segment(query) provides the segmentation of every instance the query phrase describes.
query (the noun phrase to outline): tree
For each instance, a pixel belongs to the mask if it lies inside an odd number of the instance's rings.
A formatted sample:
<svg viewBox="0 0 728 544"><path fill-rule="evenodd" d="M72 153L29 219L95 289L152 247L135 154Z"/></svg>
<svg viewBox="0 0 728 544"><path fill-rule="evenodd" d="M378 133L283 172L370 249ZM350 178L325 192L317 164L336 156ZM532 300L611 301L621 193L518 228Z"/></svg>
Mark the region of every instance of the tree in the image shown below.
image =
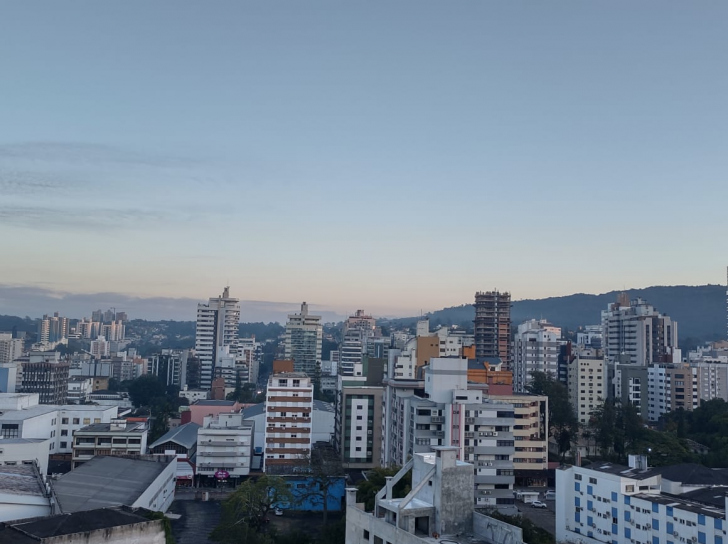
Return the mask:
<svg viewBox="0 0 728 544"><path fill-rule="evenodd" d="M315 447L308 458L309 470L306 486L296 499L300 502L310 502L316 505L321 505L323 513L323 525L328 524L328 503L332 490L346 477L340 459L331 447Z"/></svg>
<svg viewBox="0 0 728 544"><path fill-rule="evenodd" d="M551 374L539 371L531 372L532 379L528 387L529 393L536 395L544 395L548 397L549 413L549 436L553 436L557 444L562 461L578 435L578 422L573 409L569 401L568 390L563 384L555 380Z"/></svg>
<svg viewBox="0 0 728 544"><path fill-rule="evenodd" d="M277 477L264 475L256 479L245 480L222 504L222 514L220 523L211 533L210 538L223 544L271 544L272 540L264 532L269 512L279 504L292 502L292 495L285 481Z"/></svg>
<svg viewBox="0 0 728 544"><path fill-rule="evenodd" d="M377 467L366 473L366 479L360 482L357 487L357 502L361 502L365 504L365 510L369 512L374 510L376 494L386 485L386 476L395 476L401 467L387 468ZM403 498L411 491L411 470L393 487L393 498Z"/></svg>
<svg viewBox="0 0 728 544"><path fill-rule="evenodd" d="M132 381L129 385L129 393L134 406L138 407L145 406L152 406L154 399L166 397L165 387L156 376L148 374L140 377Z"/></svg>

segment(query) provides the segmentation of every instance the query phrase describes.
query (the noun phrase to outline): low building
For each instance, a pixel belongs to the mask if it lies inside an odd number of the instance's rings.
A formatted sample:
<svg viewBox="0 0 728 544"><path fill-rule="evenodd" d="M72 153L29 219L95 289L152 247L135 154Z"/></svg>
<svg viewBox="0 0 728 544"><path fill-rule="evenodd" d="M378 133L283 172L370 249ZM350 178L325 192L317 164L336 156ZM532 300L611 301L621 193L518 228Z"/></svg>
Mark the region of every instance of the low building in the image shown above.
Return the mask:
<svg viewBox="0 0 728 544"><path fill-rule="evenodd" d="M68 513L122 505L144 508L155 511L166 512L174 498L175 483L174 478L176 466L174 457L150 456L140 459L100 456L92 459L55 481L53 486L61 513Z"/></svg>
<svg viewBox="0 0 728 544"><path fill-rule="evenodd" d="M192 404L197 401L202 400L208 400L209 391L200 389L188 389L186 385L179 393L179 397L188 399L189 403Z"/></svg>
<svg viewBox="0 0 728 544"><path fill-rule="evenodd" d="M631 455L629 467L602 462L589 467L561 466L556 472L556 542L578 542L586 544L599 544L616 542L679 543L721 544L725 541L728 524L726 517L726 470L713 471L712 478L706 478L712 469L696 470L693 465L681 465L651 469L647 465L647 457ZM711 481L721 487L709 487ZM667 478L675 478L679 481L671 481Z"/></svg>
<svg viewBox="0 0 728 544"><path fill-rule="evenodd" d="M6 466L25 465L31 465L35 463L38 467L40 474L46 475L48 471L49 451L50 439L44 439L8 438L0 440L0 465Z"/></svg>
<svg viewBox="0 0 728 544"><path fill-rule="evenodd" d="M113 406L122 409L132 408L133 404L128 393L115 391L103 390L95 390L88 395L89 401L104 406Z"/></svg>
<svg viewBox="0 0 728 544"><path fill-rule="evenodd" d="M25 519L0 524L0 544L125 544L133 542L135 544L165 544L165 531L162 519L148 519L149 510L124 507L116 507L65 514L41 518Z"/></svg>
<svg viewBox="0 0 728 544"><path fill-rule="evenodd" d="M74 469L96 456L118 456L141 455L147 452L147 425L143 422L129 422L123 419L117 419L107 423L99 423L86 426L75 432L73 437L72 468Z"/></svg>
<svg viewBox="0 0 728 544"><path fill-rule="evenodd" d="M156 455L174 455L177 459L176 479L178 485L192 485L194 481L198 434L198 430L202 427L195 423L188 423L172 429L149 446L149 453Z"/></svg>
<svg viewBox="0 0 728 544"><path fill-rule="evenodd" d="M51 506L50 493L36 465L32 464L22 464L2 466L0 472L0 521L4 521L25 518L51 515Z"/></svg>
<svg viewBox="0 0 728 544"><path fill-rule="evenodd" d="M441 446L434 448L434 453L417 453L393 478L388 478L385 487L377 494L373 513L364 512L363 505L356 503L356 488L347 489L346 529L346 544L384 543L409 544L435 544L439 542L478 544L523 544L521 529L474 511L474 465L457 460L458 448ZM412 489L405 498L393 498L393 486L412 469Z"/></svg>
<svg viewBox="0 0 728 544"><path fill-rule="evenodd" d="M89 396L93 391L93 378L80 376L70 376L68 382L67 404L83 404L89 400Z"/></svg>
<svg viewBox="0 0 728 544"><path fill-rule="evenodd" d="M199 476L211 479L224 480L232 479L236 481L240 478L249 475L252 465L253 445L255 426L254 421L245 421L242 413L222 413L218 415L206 417L202 425L197 432L197 450L196 465Z"/></svg>
<svg viewBox="0 0 728 544"><path fill-rule="evenodd" d="M181 424L192 422L202 425L206 416L215 416L221 413L239 412L244 406L237 401L221 400L199 400L187 406L188 410L181 412L182 419Z"/></svg>

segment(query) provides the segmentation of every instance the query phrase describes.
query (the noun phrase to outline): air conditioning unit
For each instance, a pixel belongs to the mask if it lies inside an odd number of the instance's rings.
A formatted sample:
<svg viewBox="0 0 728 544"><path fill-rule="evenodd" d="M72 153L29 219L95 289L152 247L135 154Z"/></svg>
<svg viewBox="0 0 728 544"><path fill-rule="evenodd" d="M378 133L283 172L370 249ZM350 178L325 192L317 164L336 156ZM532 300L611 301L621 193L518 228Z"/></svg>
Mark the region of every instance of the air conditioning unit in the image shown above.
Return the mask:
<svg viewBox="0 0 728 544"><path fill-rule="evenodd" d="M679 536L679 534L676 530L675 532L674 530L673 535L675 537Z"/></svg>
<svg viewBox="0 0 728 544"><path fill-rule="evenodd" d="M592 524L591 526L592 528L596 528L596 524Z"/></svg>
<svg viewBox="0 0 728 544"><path fill-rule="evenodd" d="M693 536L692 538L691 536L691 541L694 542L698 541L697 540L697 536Z"/></svg>
<svg viewBox="0 0 728 544"><path fill-rule="evenodd" d="M653 529L652 528L651 524L646 524L644 527L644 529L649 530Z"/></svg>
<svg viewBox="0 0 728 544"><path fill-rule="evenodd" d="M492 435L493 436L498 436L498 433L497 432L493 432Z"/></svg>

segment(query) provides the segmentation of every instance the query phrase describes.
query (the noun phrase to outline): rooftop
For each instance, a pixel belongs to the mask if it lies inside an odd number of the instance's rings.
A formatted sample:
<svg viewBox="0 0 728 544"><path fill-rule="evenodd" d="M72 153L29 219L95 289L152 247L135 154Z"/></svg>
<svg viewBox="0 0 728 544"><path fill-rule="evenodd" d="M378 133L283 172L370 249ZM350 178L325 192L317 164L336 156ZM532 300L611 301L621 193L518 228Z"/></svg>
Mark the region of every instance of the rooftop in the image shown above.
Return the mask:
<svg viewBox="0 0 728 544"><path fill-rule="evenodd" d="M74 435L80 433L90 433L111 432L120 433L118 432L131 433L142 433L148 431L145 422L127 422L125 428L121 429L116 428L112 429L112 423L96 423L85 426L74 432Z"/></svg>
<svg viewBox="0 0 728 544"><path fill-rule="evenodd" d="M263 414L265 411L265 403L260 403L246 407L243 411L244 418L247 419ZM313 411L320 411L334 414L336 412L333 404L317 400L313 400Z"/></svg>
<svg viewBox="0 0 728 544"><path fill-rule="evenodd" d="M205 400L201 399L194 402L191 406L234 406L236 403L236 401L222 400Z"/></svg>
<svg viewBox="0 0 728 544"><path fill-rule="evenodd" d="M660 473L651 468L646 469L641 469L631 468L627 466L609 463L595 463L586 467L574 467L577 468L583 468L596 471L631 479L640 480L651 478L660 474ZM567 469L572 467L566 466L561 469Z"/></svg>
<svg viewBox="0 0 728 544"><path fill-rule="evenodd" d="M160 446L166 442L173 442L188 449L195 445L197 442L197 431L201 426L196 423L190 422L170 430L156 441L148 447L151 449Z"/></svg>
<svg viewBox="0 0 728 544"><path fill-rule="evenodd" d="M62 512L74 512L90 510L112 506L132 505L175 458L162 456L155 460L135 459L116 457L97 456L86 462L54 483L54 487Z"/></svg>
<svg viewBox="0 0 728 544"><path fill-rule="evenodd" d="M149 522L150 520L136 513L143 510L123 507L117 508L106 508L88 511L71 513L39 518L34 518L3 523L0 527L0 544L13 544L36 543L41 539L83 533L127 525Z"/></svg>
<svg viewBox="0 0 728 544"><path fill-rule="evenodd" d="M270 379L287 378L296 378L305 379L310 377L304 372L280 372L282 373L271 374Z"/></svg>
<svg viewBox="0 0 728 544"><path fill-rule="evenodd" d="M702 485L709 486L724 485L728 486L728 469L712 469L699 464L691 463L684 463L662 467L658 467L650 469L656 473L661 474L662 478L674 482L678 482L687 485Z"/></svg>
<svg viewBox="0 0 728 544"><path fill-rule="evenodd" d="M694 500L685 499L689 495L693 493L679 496L672 495L664 494L636 494L633 497L656 503L707 516L722 518L724 517L724 504L720 509L712 505L702 504ZM706 490L698 490L702 492Z"/></svg>
<svg viewBox="0 0 728 544"><path fill-rule="evenodd" d="M40 481L37 471L33 465L5 465L0 468L0 493L18 495L26 495L45 496L45 490Z"/></svg>

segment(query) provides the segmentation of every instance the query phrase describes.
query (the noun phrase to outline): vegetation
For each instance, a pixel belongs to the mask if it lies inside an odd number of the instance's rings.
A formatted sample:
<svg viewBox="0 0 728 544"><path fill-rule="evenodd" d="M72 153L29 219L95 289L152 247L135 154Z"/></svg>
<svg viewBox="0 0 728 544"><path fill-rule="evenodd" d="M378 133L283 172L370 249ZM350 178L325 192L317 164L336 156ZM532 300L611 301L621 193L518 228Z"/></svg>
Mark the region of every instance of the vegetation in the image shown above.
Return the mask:
<svg viewBox="0 0 728 544"><path fill-rule="evenodd" d="M239 374L236 379L236 383L235 390L230 393L226 396L226 400L235 400L244 404L255 404L264 402L265 398L264 394L258 394L257 389L257 384L249 383L242 383Z"/></svg>
<svg viewBox="0 0 728 544"><path fill-rule="evenodd" d="M166 517L164 513L158 511L155 511L147 513L146 518L151 520L155 520L159 519L163 521L163 526L165 533L165 544L176 544L175 538L173 537L170 519Z"/></svg>
<svg viewBox="0 0 728 544"><path fill-rule="evenodd" d="M531 372L532 380L528 387L530 393L536 395L544 395L548 397L549 417L549 436L553 436L558 446L558 451L563 461L567 452L571 449L571 444L578 438L578 422L569 401L568 390L562 383L554 379L551 373L537 372Z"/></svg>
<svg viewBox="0 0 728 544"><path fill-rule="evenodd" d="M272 535L266 533L266 526L269 513L278 503L292 503L293 497L285 481L278 477L263 475L258 478L245 480L222 504L222 516L219 524L210 535L211 540L224 544L273 544L275 541Z"/></svg>
<svg viewBox="0 0 728 544"><path fill-rule="evenodd" d="M374 510L376 494L386 485L386 477L395 475L400 469L400 467L386 468L379 467L372 470L367 473L367 478L359 483L357 487L357 502L365 503L365 510L369 512ZM404 498L411 490L411 470L393 487L393 498Z"/></svg>
<svg viewBox="0 0 728 544"><path fill-rule="evenodd" d="M728 466L728 403L720 399L715 399L703 403L692 412L678 410L663 416L662 423L666 434L672 435L684 442L688 439L710 448L707 454L692 454L692 459L709 467L723 467Z"/></svg>

